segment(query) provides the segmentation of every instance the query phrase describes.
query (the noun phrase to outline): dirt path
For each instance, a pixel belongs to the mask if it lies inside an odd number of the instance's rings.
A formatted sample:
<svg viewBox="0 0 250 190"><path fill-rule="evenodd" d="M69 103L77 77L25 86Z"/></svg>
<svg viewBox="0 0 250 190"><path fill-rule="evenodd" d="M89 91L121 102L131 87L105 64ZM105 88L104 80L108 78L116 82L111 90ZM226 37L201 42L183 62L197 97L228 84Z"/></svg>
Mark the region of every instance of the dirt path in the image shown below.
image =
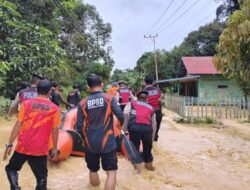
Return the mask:
<svg viewBox="0 0 250 190"><path fill-rule="evenodd" d="M175 114L165 110L165 115L160 133L160 141L154 144L154 153L156 172L149 172L144 169L141 175L136 174L129 162L123 158L119 158L119 167L117 181L117 189L124 190L136 190L140 189L147 190L203 190L248 190L250 186L250 141L245 137L250 136L247 130L244 130L244 136L241 136L242 132L238 133L232 133L226 128L218 129L214 128L178 125L172 121ZM96 190L103 189L105 177L105 173L101 171L101 186L96 188L91 187L88 182L88 173L85 164L81 158L72 157L58 165L49 164L49 173L48 186L50 190L81 190L79 189ZM29 190L34 189L35 180L28 166L24 164L24 167L20 173L20 184L24 190ZM0 141L3 148L7 140L14 121L6 121L0 118ZM0 162L0 190L9 190L6 180L4 169L6 163ZM2 158L3 149L1 147L0 152ZM233 129L237 132L237 127Z"/></svg>

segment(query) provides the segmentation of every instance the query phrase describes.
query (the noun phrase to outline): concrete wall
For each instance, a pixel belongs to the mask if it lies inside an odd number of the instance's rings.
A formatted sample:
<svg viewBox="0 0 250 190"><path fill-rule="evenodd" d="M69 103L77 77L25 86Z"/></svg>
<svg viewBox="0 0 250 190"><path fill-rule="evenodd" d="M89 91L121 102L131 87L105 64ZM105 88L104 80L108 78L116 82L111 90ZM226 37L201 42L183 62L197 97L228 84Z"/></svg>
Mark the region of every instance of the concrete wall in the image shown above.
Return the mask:
<svg viewBox="0 0 250 190"><path fill-rule="evenodd" d="M240 98L238 97L243 97L240 89L237 84L233 80L229 80L225 79L222 75L202 75L201 74L200 79L198 84L199 92L198 96L202 98L206 98L205 97L209 99L212 98L221 98L225 97L226 98L231 97L235 97ZM223 88L223 86L227 86L227 88ZM222 88L217 87L220 85Z"/></svg>

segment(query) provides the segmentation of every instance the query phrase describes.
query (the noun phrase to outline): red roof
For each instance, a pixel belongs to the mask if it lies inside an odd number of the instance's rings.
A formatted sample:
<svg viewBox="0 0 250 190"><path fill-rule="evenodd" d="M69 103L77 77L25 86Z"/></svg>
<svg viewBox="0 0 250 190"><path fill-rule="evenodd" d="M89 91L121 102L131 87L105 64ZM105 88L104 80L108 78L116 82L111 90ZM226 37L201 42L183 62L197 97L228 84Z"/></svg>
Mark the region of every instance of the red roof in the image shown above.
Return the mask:
<svg viewBox="0 0 250 190"><path fill-rule="evenodd" d="M213 63L213 57L182 57L182 60L185 66L188 75L197 74L220 74L218 70L216 69L214 64Z"/></svg>

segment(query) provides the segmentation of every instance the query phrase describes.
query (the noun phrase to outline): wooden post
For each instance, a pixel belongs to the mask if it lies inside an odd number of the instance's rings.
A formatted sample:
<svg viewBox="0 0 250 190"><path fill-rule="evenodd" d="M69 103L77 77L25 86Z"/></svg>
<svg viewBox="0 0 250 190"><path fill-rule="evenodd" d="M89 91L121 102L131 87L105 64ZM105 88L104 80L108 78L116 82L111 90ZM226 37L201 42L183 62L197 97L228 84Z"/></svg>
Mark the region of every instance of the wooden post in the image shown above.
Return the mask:
<svg viewBox="0 0 250 190"><path fill-rule="evenodd" d="M204 99L201 99L201 117L203 118L204 117L203 110Z"/></svg>
<svg viewBox="0 0 250 190"><path fill-rule="evenodd" d="M214 108L215 114L215 118L217 118L217 101L216 103L217 100L215 98L214 106L215 104Z"/></svg>
<svg viewBox="0 0 250 190"><path fill-rule="evenodd" d="M226 97L225 102L225 115L227 119L228 117L228 99Z"/></svg>
<svg viewBox="0 0 250 190"><path fill-rule="evenodd" d="M249 123L250 121L250 104L248 99L247 101L247 108L248 112L247 116L248 114L247 119Z"/></svg>
<svg viewBox="0 0 250 190"><path fill-rule="evenodd" d="M193 124L193 109L194 101L193 97L191 97L191 124Z"/></svg>
<svg viewBox="0 0 250 190"><path fill-rule="evenodd" d="M211 110L212 120L214 117L214 99L213 97L211 104Z"/></svg>
<svg viewBox="0 0 250 190"><path fill-rule="evenodd" d="M183 100L183 117L186 117L186 97L184 95Z"/></svg>
<svg viewBox="0 0 250 190"><path fill-rule="evenodd" d="M222 102L221 97L219 100L219 110L220 120L222 116L222 104L221 106Z"/></svg>
<svg viewBox="0 0 250 190"><path fill-rule="evenodd" d="M229 105L230 107L229 106L230 112L230 120L232 117L232 98L230 97L229 101Z"/></svg>
<svg viewBox="0 0 250 190"><path fill-rule="evenodd" d="M197 97L197 116L199 119L200 116L199 110L200 112L199 108L200 104L200 99L201 98Z"/></svg>
<svg viewBox="0 0 250 190"><path fill-rule="evenodd" d="M234 96L233 101L233 114L234 116L232 117L236 118L236 108L235 110L236 106L236 101Z"/></svg>
<svg viewBox="0 0 250 190"><path fill-rule="evenodd" d="M246 102L244 97L243 100L243 117L246 118Z"/></svg>
<svg viewBox="0 0 250 190"><path fill-rule="evenodd" d="M242 118L242 100L243 99L239 98L239 106L238 104L239 108L239 118Z"/></svg>
<svg viewBox="0 0 250 190"><path fill-rule="evenodd" d="M205 99L205 111L206 119L208 117L207 114L207 96Z"/></svg>

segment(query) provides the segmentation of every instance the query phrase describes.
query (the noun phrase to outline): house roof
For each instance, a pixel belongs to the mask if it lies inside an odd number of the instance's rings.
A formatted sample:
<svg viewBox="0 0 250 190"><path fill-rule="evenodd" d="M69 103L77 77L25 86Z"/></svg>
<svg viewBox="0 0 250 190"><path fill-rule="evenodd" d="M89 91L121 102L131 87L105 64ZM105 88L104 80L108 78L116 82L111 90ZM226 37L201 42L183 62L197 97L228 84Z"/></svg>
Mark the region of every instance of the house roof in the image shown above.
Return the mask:
<svg viewBox="0 0 250 190"><path fill-rule="evenodd" d="M213 63L213 57L182 57L182 60L187 71L188 76L189 75L200 74L220 74L220 72L216 69L214 64Z"/></svg>
<svg viewBox="0 0 250 190"><path fill-rule="evenodd" d="M160 80L153 85L165 83L170 83L185 82L196 81L201 77L196 75L196 76L189 75L189 76L178 78L174 78L170 79Z"/></svg>

